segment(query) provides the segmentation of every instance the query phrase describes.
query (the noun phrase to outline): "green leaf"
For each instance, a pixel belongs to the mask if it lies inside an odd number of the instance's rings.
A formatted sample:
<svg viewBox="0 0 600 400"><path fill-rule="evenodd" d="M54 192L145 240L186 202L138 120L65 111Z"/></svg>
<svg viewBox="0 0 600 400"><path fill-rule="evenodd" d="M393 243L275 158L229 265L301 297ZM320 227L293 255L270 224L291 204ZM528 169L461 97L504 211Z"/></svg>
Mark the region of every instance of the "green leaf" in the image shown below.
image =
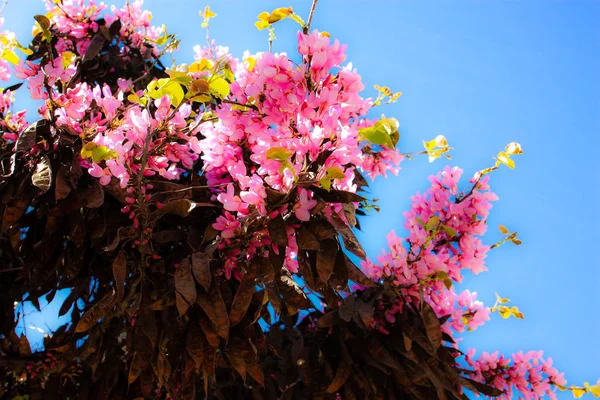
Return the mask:
<svg viewBox="0 0 600 400"><path fill-rule="evenodd" d="M434 216L431 217L427 223L425 229L428 231L432 231L438 225L440 221L438 217L434 215Z"/></svg>
<svg viewBox="0 0 600 400"><path fill-rule="evenodd" d="M510 300L507 298L502 298L496 293L495 292L496 297L496 301L500 304L505 304L509 302Z"/></svg>
<svg viewBox="0 0 600 400"><path fill-rule="evenodd" d="M373 126L366 128L359 129L359 138L370 142L377 145L382 145L390 149L394 149L399 139L399 135L398 131L399 123L395 118L385 118L383 115L381 120L376 122Z"/></svg>
<svg viewBox="0 0 600 400"><path fill-rule="evenodd" d="M497 158L496 158L498 162L497 164L498 166L500 162L501 163L512 169L516 168L515 167L515 163L514 162L506 152L502 152L498 153Z"/></svg>
<svg viewBox="0 0 600 400"><path fill-rule="evenodd" d="M14 65L17 65L19 62L19 58L14 51L5 48L2 54L1 58L5 60Z"/></svg>
<svg viewBox="0 0 600 400"><path fill-rule="evenodd" d="M42 15L35 15L34 18L40 26L43 31L47 31L50 27L50 21L46 16Z"/></svg>
<svg viewBox="0 0 600 400"><path fill-rule="evenodd" d="M441 228L447 235L451 237L455 237L457 235L457 231L453 228L449 226L445 225L442 225Z"/></svg>
<svg viewBox="0 0 600 400"><path fill-rule="evenodd" d="M226 80L219 76L213 76L209 82L209 90L215 97L224 98L228 96L230 92L230 88L229 84Z"/></svg>
<svg viewBox="0 0 600 400"><path fill-rule="evenodd" d="M334 179L344 179L345 177L343 170L337 167L329 167L326 171L326 175L321 179L319 180L319 184L328 191L331 190L331 186Z"/></svg>
<svg viewBox="0 0 600 400"><path fill-rule="evenodd" d="M184 92L179 82L173 79L167 78L163 78L149 83L147 88L148 90L148 96L153 99L157 99L163 97L164 95L168 95L171 101L171 104L176 107L179 105L184 98Z"/></svg>
<svg viewBox="0 0 600 400"><path fill-rule="evenodd" d="M288 161L289 159L292 155L291 151L285 148L281 147L273 147L275 148L270 148L266 153L266 158L269 159L278 161L283 162Z"/></svg>

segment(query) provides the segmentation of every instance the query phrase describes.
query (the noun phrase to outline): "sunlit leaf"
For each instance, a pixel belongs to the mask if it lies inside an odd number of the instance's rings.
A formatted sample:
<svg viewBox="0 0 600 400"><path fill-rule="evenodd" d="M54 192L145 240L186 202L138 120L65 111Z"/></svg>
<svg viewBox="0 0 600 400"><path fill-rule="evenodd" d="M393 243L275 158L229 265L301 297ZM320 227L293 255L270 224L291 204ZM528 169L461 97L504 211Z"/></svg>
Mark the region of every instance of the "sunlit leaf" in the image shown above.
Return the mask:
<svg viewBox="0 0 600 400"><path fill-rule="evenodd" d="M209 82L209 88L211 93L215 96L220 98L224 98L228 96L230 91L230 87L228 82L224 79L219 76L213 76Z"/></svg>
<svg viewBox="0 0 600 400"><path fill-rule="evenodd" d="M515 167L515 163L514 162L506 152L499 152L496 158L498 162L499 163L501 163L512 169L516 168Z"/></svg>
<svg viewBox="0 0 600 400"><path fill-rule="evenodd" d="M292 156L292 152L289 150L285 148L281 147L273 147L269 149L268 149L266 153L266 158L269 159L279 161L281 162L286 161Z"/></svg>

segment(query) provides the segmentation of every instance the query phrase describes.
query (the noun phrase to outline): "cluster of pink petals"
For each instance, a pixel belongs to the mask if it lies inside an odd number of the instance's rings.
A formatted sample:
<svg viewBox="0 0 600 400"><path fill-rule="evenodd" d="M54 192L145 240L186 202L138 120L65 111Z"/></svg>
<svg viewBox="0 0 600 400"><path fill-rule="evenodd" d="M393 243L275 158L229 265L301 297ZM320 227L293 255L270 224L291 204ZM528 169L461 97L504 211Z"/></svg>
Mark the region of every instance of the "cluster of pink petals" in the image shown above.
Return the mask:
<svg viewBox="0 0 600 400"><path fill-rule="evenodd" d="M491 353L483 352L478 360L474 358L475 350L471 348L464 357L473 371L471 378L477 381L486 383L504 392L500 398L504 400L510 400L516 391L524 400L537 400L547 397L556 400L556 385L565 385L566 381L563 373L559 373L554 366L551 358L544 359L542 351L519 352L507 358L497 352Z"/></svg>

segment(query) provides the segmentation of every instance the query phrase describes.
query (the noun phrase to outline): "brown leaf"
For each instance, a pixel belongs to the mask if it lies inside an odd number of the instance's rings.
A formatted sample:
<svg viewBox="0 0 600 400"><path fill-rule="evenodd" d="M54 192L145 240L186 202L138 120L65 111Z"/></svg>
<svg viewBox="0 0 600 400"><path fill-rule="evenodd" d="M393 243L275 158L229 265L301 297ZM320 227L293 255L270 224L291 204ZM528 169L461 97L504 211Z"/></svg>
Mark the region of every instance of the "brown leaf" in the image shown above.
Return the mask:
<svg viewBox="0 0 600 400"><path fill-rule="evenodd" d="M365 198L354 193L345 191L337 190L332 190L328 191L324 189L315 186L311 186L310 189L312 191L321 198L325 201L331 203L342 203L361 202L365 200Z"/></svg>
<svg viewBox="0 0 600 400"><path fill-rule="evenodd" d="M162 244L167 244L173 242L178 241L184 238L184 233L180 230L174 229L169 230L164 230L152 233L152 239L155 243Z"/></svg>
<svg viewBox="0 0 600 400"><path fill-rule="evenodd" d="M50 188L52 184L52 170L50 160L47 155L44 154L38 161L35 171L32 176L32 181L33 185L37 187L43 191L43 192L47 192Z"/></svg>
<svg viewBox="0 0 600 400"><path fill-rule="evenodd" d="M348 222L351 227L355 227L357 224L356 214L356 210L353 204L349 203L345 203L341 205L343 206L342 207L345 215Z"/></svg>
<svg viewBox="0 0 600 400"><path fill-rule="evenodd" d="M140 357L140 353L136 351L133 355L133 357L130 365L128 377L128 382L130 386L138 377L139 377L143 370L141 366L142 357Z"/></svg>
<svg viewBox="0 0 600 400"><path fill-rule="evenodd" d="M363 286L368 287L373 287L377 285L370 279L344 254L345 261L348 273L348 279Z"/></svg>
<svg viewBox="0 0 600 400"><path fill-rule="evenodd" d="M271 239L275 244L283 246L287 246L288 244L287 233L286 228L286 224L281 215L274 218L269 220L268 224L268 229Z"/></svg>
<svg viewBox="0 0 600 400"><path fill-rule="evenodd" d="M192 277L190 261L186 257L176 269L174 279L175 277L176 301L176 305L180 316L184 315L191 304L195 303L197 294L193 277Z"/></svg>
<svg viewBox="0 0 600 400"><path fill-rule="evenodd" d="M463 378L461 383L467 388L472 391L476 393L480 393L492 397L497 397L503 394L501 390L473 380L468 378Z"/></svg>
<svg viewBox="0 0 600 400"><path fill-rule="evenodd" d="M9 178L14 174L16 166L17 160L17 153L13 153L9 158L7 154L0 158L0 165L1 173L0 177L5 178Z"/></svg>
<svg viewBox="0 0 600 400"><path fill-rule="evenodd" d="M60 167L56 177L55 196L56 202L64 199L71 193L71 188L69 182L69 169L64 165Z"/></svg>
<svg viewBox="0 0 600 400"><path fill-rule="evenodd" d="M116 301L120 301L123 297L124 293L124 283L126 276L127 270L125 253L120 252L115 259L113 263L112 268L113 276L115 280L115 287L117 295Z"/></svg>
<svg viewBox="0 0 600 400"><path fill-rule="evenodd" d="M192 264L192 269L193 275L196 280L207 292L210 290L211 282L210 257L206 254L202 252L197 252L192 254L191 258Z"/></svg>
<svg viewBox="0 0 600 400"><path fill-rule="evenodd" d="M347 296L342 302L338 310L340 318L346 322L350 322L355 314L356 300L356 296Z"/></svg>
<svg viewBox="0 0 600 400"><path fill-rule="evenodd" d="M369 352L372 357L380 363L385 365L394 369L399 369L400 366L396 360L392 355L376 337L370 337L367 345Z"/></svg>
<svg viewBox="0 0 600 400"><path fill-rule="evenodd" d="M92 39L85 53L82 58L82 64L93 59L98 55L106 42L106 38L101 33L97 33Z"/></svg>
<svg viewBox="0 0 600 400"><path fill-rule="evenodd" d="M29 341L25 335L24 334L19 338L19 342L18 349L20 358L21 357L28 357L32 354L30 345Z"/></svg>
<svg viewBox="0 0 600 400"><path fill-rule="evenodd" d="M177 215L182 217L186 217L197 207L217 207L217 205L211 203L201 202L203 203L194 202L190 200L186 199L178 199L170 202L166 204L161 208L156 211L152 214L152 218L158 218L166 214L170 214Z"/></svg>
<svg viewBox="0 0 600 400"><path fill-rule="evenodd" d="M441 346L442 338L442 333L440 324L437 316L435 312L429 303L423 301L422 306L421 315L423 322L425 326L426 333L429 340L433 346L435 351Z"/></svg>
<svg viewBox="0 0 600 400"><path fill-rule="evenodd" d="M317 252L316 270L318 275L320 279L323 283L327 283L330 277L333 272L335 266L335 262L338 250L339 250L337 242L334 240L327 240L322 243L321 250Z"/></svg>
<svg viewBox="0 0 600 400"><path fill-rule="evenodd" d="M115 250L118 246L121 240L124 239L133 237L136 232L132 225L125 227L120 227L111 243L107 246L103 248L103 251L108 252Z"/></svg>
<svg viewBox="0 0 600 400"><path fill-rule="evenodd" d="M186 347L187 351L193 360L195 364L195 368L199 368L203 361L204 344L203 335L200 327L194 326L190 326L187 337L187 345Z"/></svg>
<svg viewBox="0 0 600 400"><path fill-rule="evenodd" d="M227 341L229 336L229 330L230 326L229 321L229 317L227 312L227 308L223 300L220 288L214 283L209 294L211 297L214 304L215 313L216 317L215 322L215 327L216 331L219 336Z"/></svg>
<svg viewBox="0 0 600 400"><path fill-rule="evenodd" d="M288 270L282 269L278 282L279 291L287 305L291 305L298 309L306 309L312 307L312 302L308 298L300 286L294 280Z"/></svg>
<svg viewBox="0 0 600 400"><path fill-rule="evenodd" d="M22 131L17 139L15 146L15 152L25 152L32 148L36 143L38 135L43 136L49 136L50 130L50 125L49 121L44 119L45 120L40 120L30 125Z"/></svg>
<svg viewBox="0 0 600 400"><path fill-rule="evenodd" d="M338 290L343 290L346 288L348 281L348 272L346 264L345 255L343 251L339 251L336 256L333 274L330 280L331 286Z"/></svg>
<svg viewBox="0 0 600 400"><path fill-rule="evenodd" d="M248 347L243 349L242 353L246 367L247 372L260 386L264 386L264 375L258 359L255 353Z"/></svg>
<svg viewBox="0 0 600 400"><path fill-rule="evenodd" d="M12 199L5 208L3 216L2 221L0 232L4 232L6 230L10 227L16 224L28 208L29 204L29 200L19 199Z"/></svg>
<svg viewBox="0 0 600 400"><path fill-rule="evenodd" d="M313 270L310 263L309 257L307 253L303 251L299 251L297 256L300 274L303 278L309 288L316 290L315 280Z"/></svg>
<svg viewBox="0 0 600 400"><path fill-rule="evenodd" d="M309 231L315 235L320 242L327 239L335 239L337 236L337 231L327 220L323 219L312 219L303 225L307 227Z"/></svg>
<svg viewBox="0 0 600 400"><path fill-rule="evenodd" d="M319 318L316 325L320 328L324 328L333 326L339 324L340 320L338 311L334 310L324 315Z"/></svg>
<svg viewBox="0 0 600 400"><path fill-rule="evenodd" d="M158 328L156 319L155 314L152 308L146 306L142 308L141 312L139 313L136 325L140 330L150 341L152 345L151 349L156 345L158 337Z"/></svg>
<svg viewBox="0 0 600 400"><path fill-rule="evenodd" d="M200 326L210 347L215 349L219 347L220 341L219 337L217 334L213 324L208 321L204 315L201 315L200 320ZM207 351L210 351L205 346L204 351L204 358L206 358Z"/></svg>
<svg viewBox="0 0 600 400"><path fill-rule="evenodd" d="M333 213L331 219L332 223L335 228L342 236L346 249L358 257L363 260L366 259L366 254L360 243L354 234L352 230L337 214Z"/></svg>
<svg viewBox="0 0 600 400"><path fill-rule="evenodd" d="M256 282L255 283L259 260L251 265L249 269L244 275L233 300L229 317L230 326L234 326L240 322L246 313L251 302L255 290Z"/></svg>
<svg viewBox="0 0 600 400"><path fill-rule="evenodd" d="M99 319L104 317L106 314L113 306L115 298L115 294L114 289L112 292L108 292L101 300L90 308L82 317L79 321L75 329L75 333L80 333L85 332L95 325Z"/></svg>
<svg viewBox="0 0 600 400"><path fill-rule="evenodd" d="M266 289L268 296L268 300L271 305L275 311L277 315L281 314L282 306L281 302L281 298L278 287L277 283L273 281L266 284Z"/></svg>
<svg viewBox="0 0 600 400"><path fill-rule="evenodd" d="M349 360L342 358L340 362L336 371L335 376L333 380L326 390L327 393L334 393L338 391L346 382L350 375L352 371L352 367Z"/></svg>
<svg viewBox="0 0 600 400"><path fill-rule="evenodd" d="M79 195L82 196L86 199L88 208L99 208L104 202L104 190L102 186L99 181L94 179L89 187L83 192Z"/></svg>
<svg viewBox="0 0 600 400"><path fill-rule="evenodd" d="M239 349L232 348L228 350L230 351L225 352L225 356L233 368L240 374L241 378L245 381L247 372L245 362L243 356L239 350Z"/></svg>
<svg viewBox="0 0 600 400"><path fill-rule="evenodd" d="M308 250L320 250L320 243L316 236L312 233L303 225L298 229L296 233L296 237L297 245L299 249Z"/></svg>

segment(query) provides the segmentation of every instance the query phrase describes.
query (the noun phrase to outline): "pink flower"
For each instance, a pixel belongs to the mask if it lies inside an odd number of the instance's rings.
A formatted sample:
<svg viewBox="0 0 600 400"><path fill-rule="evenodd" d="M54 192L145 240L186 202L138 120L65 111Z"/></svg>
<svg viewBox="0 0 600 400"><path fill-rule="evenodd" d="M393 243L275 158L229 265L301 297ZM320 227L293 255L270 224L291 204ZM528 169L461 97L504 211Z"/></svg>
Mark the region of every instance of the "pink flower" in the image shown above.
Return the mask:
<svg viewBox="0 0 600 400"><path fill-rule="evenodd" d="M308 192L306 189L298 188L298 195L299 193L298 202L294 206L294 211L297 218L302 221L310 221L310 210L316 206L317 202L316 200L309 200L308 196Z"/></svg>

